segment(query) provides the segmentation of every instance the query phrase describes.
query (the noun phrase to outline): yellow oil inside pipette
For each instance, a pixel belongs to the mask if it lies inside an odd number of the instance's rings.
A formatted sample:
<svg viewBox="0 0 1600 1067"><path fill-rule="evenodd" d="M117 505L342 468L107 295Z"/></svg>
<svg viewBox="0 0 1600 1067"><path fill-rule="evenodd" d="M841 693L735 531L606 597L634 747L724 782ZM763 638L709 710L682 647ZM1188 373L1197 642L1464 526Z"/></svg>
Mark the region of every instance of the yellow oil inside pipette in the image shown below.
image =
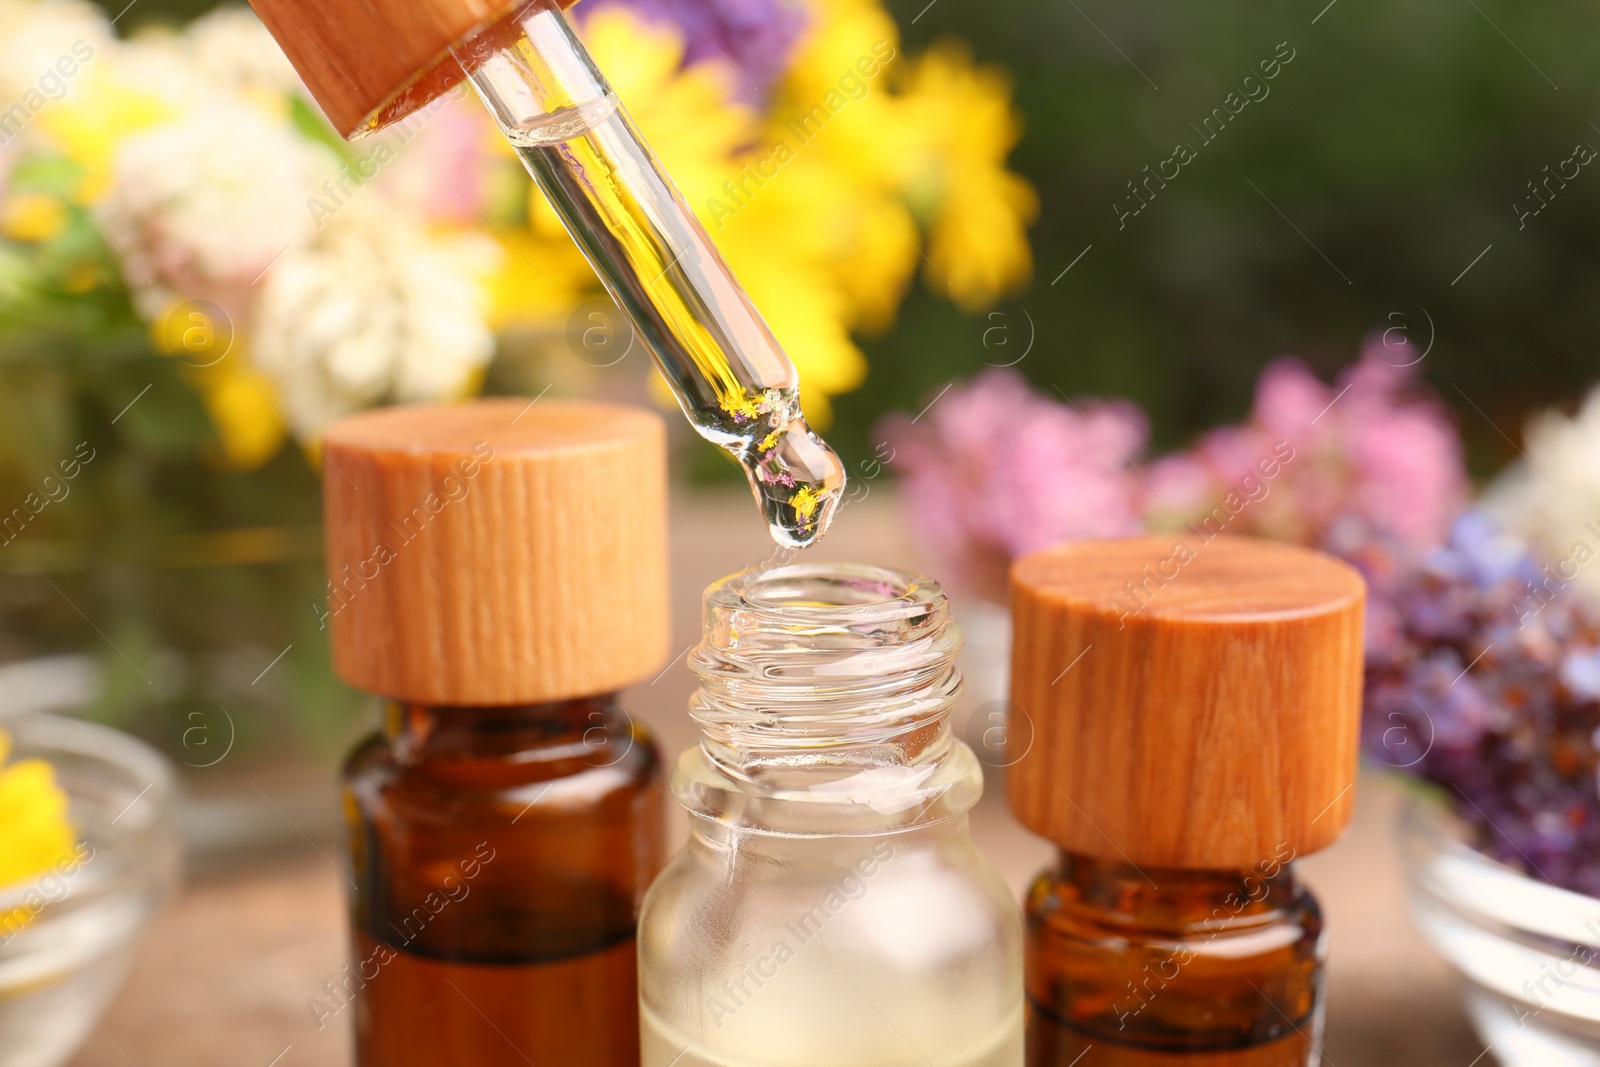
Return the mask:
<svg viewBox="0 0 1600 1067"><path fill-rule="evenodd" d="M689 208L659 166L559 10L550 0L533 0L511 16L457 48L457 56L502 129L623 312L628 315L698 433L725 449L742 467L775 540L784 545L805 546L825 532L844 490L845 468L836 455L806 423L800 407L798 374Z"/></svg>

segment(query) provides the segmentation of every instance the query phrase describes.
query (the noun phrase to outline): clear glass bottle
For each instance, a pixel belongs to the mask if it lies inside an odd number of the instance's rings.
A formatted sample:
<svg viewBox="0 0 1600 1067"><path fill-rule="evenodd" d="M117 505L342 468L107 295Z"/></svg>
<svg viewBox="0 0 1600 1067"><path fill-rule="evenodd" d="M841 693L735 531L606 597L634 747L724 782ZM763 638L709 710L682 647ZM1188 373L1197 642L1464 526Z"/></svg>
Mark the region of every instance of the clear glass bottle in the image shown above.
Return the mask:
<svg viewBox="0 0 1600 1067"><path fill-rule="evenodd" d="M342 782L352 876L353 994L358 1064L362 1067L433 1067L446 1047L453 1061L483 1067L515 1067L526 1062L631 1067L639 1062L635 1028L610 1022L630 1018L635 1004L635 917L645 889L659 866L663 798L655 782L659 760L649 735L623 712L613 695L525 706L450 708L392 702L382 730L358 747L347 762Z"/></svg>
<svg viewBox="0 0 1600 1067"><path fill-rule="evenodd" d="M962 642L941 588L928 580L866 565L812 565L738 574L710 586L704 598L705 636L691 664L703 684L690 703L703 738L678 761L672 788L690 820L689 841L649 890L640 924L640 1006L644 1067L911 1067L1019 1067L1023 1057L1022 933L1019 912L1001 876L970 842L967 812L982 794L982 772L973 753L950 733L949 713L961 683L953 662Z"/></svg>
<svg viewBox="0 0 1600 1067"><path fill-rule="evenodd" d="M1287 854L1242 871L1205 871L1139 867L1063 851L1057 867L1042 873L1031 886L1026 903L1028 949L1029 1067L1196 1067L1306 1067L1319 1059L1325 933L1316 899L1296 881Z"/></svg>

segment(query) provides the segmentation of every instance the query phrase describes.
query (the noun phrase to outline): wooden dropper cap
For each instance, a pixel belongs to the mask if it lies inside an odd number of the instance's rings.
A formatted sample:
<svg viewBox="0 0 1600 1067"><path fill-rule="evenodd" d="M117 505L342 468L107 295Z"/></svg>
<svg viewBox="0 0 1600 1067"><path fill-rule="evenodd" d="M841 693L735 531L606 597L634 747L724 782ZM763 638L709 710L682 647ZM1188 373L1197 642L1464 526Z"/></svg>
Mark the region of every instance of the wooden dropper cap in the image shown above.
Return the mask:
<svg viewBox="0 0 1600 1067"><path fill-rule="evenodd" d="M667 659L668 643L665 428L660 417L640 409L597 403L500 399L449 405L386 408L355 415L332 426L323 443L327 564L334 667L350 685L395 699L441 705L503 705L543 702L611 692L655 674Z"/></svg>
<svg viewBox="0 0 1600 1067"><path fill-rule="evenodd" d="M1354 568L1322 554L1287 544L1226 536L1169 535L1067 544L1026 555L1011 567L1013 646L1011 702L1033 729L1031 749L1007 771L1008 800L1019 821L1067 851L1149 867L1236 870L1317 851L1337 839L1352 815L1362 694L1364 583ZM1012 723L1012 737L1027 737L1027 725Z"/></svg>
<svg viewBox="0 0 1600 1067"><path fill-rule="evenodd" d="M345 137L380 129L406 116L460 83L465 74L450 52L452 46L520 6L523 0L249 0L256 13L271 32L335 128ZM560 0L560 7L569 7L573 0Z"/></svg>

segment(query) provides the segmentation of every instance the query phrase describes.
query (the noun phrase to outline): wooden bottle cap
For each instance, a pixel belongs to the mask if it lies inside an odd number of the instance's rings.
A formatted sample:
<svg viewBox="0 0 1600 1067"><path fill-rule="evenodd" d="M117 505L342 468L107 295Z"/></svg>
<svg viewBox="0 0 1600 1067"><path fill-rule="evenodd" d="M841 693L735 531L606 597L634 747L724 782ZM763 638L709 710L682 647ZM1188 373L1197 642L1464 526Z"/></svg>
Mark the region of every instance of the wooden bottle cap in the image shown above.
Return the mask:
<svg viewBox="0 0 1600 1067"><path fill-rule="evenodd" d="M501 705L543 702L614 691L659 671L668 653L665 427L659 417L645 410L597 403L511 398L458 404L384 408L336 422L323 441L329 624L336 672L351 685L395 699L441 705Z"/></svg>
<svg viewBox="0 0 1600 1067"><path fill-rule="evenodd" d="M249 0L257 15L271 32L335 128L345 137L375 131L405 117L463 81L464 72L450 52L450 47L519 6L522 0ZM561 0L560 7L570 6L572 0Z"/></svg>
<svg viewBox="0 0 1600 1067"><path fill-rule="evenodd" d="M1065 544L1024 556L1011 567L1013 630L1012 688L1013 740L1033 735L1031 748L1007 772L1008 801L1020 822L1069 851L1151 867L1235 870L1315 852L1336 840L1352 815L1362 697L1364 582L1353 567L1297 546L1246 538L1184 534Z"/></svg>

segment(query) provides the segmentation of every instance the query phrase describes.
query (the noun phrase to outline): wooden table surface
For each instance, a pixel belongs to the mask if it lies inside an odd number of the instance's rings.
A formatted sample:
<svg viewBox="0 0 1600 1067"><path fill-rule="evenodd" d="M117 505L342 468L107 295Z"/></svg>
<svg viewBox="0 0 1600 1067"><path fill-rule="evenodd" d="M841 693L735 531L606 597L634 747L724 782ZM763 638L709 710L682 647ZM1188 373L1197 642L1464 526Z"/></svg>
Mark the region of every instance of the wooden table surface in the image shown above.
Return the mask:
<svg viewBox="0 0 1600 1067"><path fill-rule="evenodd" d="M278 848L262 849L253 861L192 878L179 899L151 926L127 986L72 1063L77 1067L340 1067L352 1062L347 1013L319 1022L308 1005L345 964L344 881L332 863L333 793L320 774L285 807L299 827L286 827ZM1379 776L1368 775L1359 786L1355 824L1342 842L1297 867L1322 901L1332 939L1325 1063L1338 1067L1484 1067L1493 1062L1467 1024L1451 974L1410 925L1405 912L1401 863L1394 830L1401 794ZM714 495L678 499L674 523L674 648L684 649L699 635L698 593L707 581L771 555L746 498ZM887 491L848 506L835 530L815 551L818 557L917 566ZM1015 824L992 787L973 813L974 837L1019 892L1052 854L1049 846ZM694 730L683 710L693 683L680 655L659 679L629 692L628 709L654 729L664 750L674 752L689 744ZM672 832L681 839L685 822L676 814Z"/></svg>

